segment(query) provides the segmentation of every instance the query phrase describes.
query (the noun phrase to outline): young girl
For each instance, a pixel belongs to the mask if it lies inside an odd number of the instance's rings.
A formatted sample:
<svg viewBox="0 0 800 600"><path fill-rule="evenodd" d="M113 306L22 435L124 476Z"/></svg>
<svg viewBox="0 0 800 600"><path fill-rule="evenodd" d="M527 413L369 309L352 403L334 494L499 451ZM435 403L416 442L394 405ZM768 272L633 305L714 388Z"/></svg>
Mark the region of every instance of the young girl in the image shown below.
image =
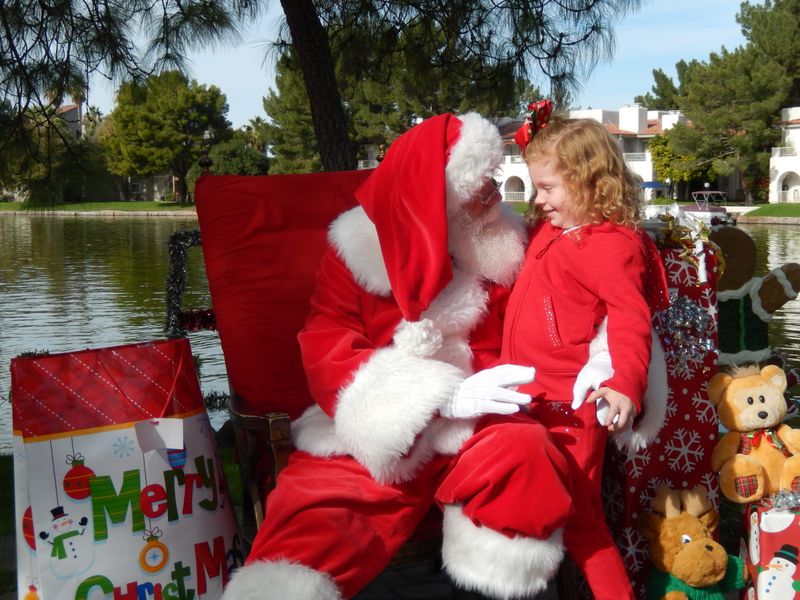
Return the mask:
<svg viewBox="0 0 800 600"><path fill-rule="evenodd" d="M664 275L654 246L647 234L637 228L639 191L623 160L621 149L600 123L590 120L554 120L535 133L523 152L536 190L529 212L531 237L523 267L510 297L504 326L503 361L536 366L536 380L519 388L533 397L530 415L542 423L571 462L574 511L563 531L564 547L584 573L596 599L634 598L625 568L604 520L599 488L607 433L626 430L641 410L651 352L651 309L647 296L653 292L655 308L661 308L668 297ZM592 393L587 398L575 397L577 409L571 407L576 379L590 356L590 344L605 326L611 362L602 376L595 373ZM602 400L607 410L596 413L596 403Z"/></svg>

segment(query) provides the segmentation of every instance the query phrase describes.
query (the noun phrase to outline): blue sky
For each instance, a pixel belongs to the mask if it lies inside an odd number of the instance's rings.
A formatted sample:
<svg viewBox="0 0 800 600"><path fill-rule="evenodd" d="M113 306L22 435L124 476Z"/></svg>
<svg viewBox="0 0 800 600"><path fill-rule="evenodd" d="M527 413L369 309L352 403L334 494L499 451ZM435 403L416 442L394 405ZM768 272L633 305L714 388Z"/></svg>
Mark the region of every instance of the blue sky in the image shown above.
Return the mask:
<svg viewBox="0 0 800 600"><path fill-rule="evenodd" d="M648 92L653 84L652 70L658 67L674 78L674 64L680 60L706 59L711 52L718 51L724 46L730 50L745 42L735 18L740 3L735 0L643 0L641 8L620 21L615 31L617 41L613 59L597 66L574 99L575 107L616 109L633 101L634 96ZM266 118L261 101L268 91L275 77L267 49L269 40L273 39L280 14L279 3L273 1L269 12L244 32L240 42L195 54L191 58L191 77L201 83L217 85L227 96L230 110L228 116L234 127L240 127L256 116ZM113 86L95 80L90 91L90 104L98 106L105 115L113 109Z"/></svg>

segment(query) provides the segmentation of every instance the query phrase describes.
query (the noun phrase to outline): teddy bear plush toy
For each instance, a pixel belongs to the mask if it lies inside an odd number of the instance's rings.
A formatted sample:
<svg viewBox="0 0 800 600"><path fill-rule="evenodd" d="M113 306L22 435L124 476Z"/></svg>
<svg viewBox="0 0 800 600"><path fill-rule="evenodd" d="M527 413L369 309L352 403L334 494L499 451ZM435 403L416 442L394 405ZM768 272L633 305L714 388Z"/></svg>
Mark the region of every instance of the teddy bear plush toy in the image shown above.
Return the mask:
<svg viewBox="0 0 800 600"><path fill-rule="evenodd" d="M728 499L737 503L750 503L781 490L799 491L800 486L800 432L782 423L788 409L784 397L787 381L784 371L775 365L769 365L762 368L750 367L735 369L731 374L719 373L710 380L708 386L708 398L715 405L721 423L729 430L717 443L712 453L711 468L719 473L721 490Z"/></svg>
<svg viewBox="0 0 800 600"><path fill-rule="evenodd" d="M639 519L639 528L649 543L649 555L654 567L647 584L647 600L724 600L726 593L743 589L747 582L748 576L743 559L726 554L725 549L711 537L719 522L719 515L708 498L706 489L699 485L690 490L676 491L662 484L657 489L651 504L652 511L643 513Z"/></svg>

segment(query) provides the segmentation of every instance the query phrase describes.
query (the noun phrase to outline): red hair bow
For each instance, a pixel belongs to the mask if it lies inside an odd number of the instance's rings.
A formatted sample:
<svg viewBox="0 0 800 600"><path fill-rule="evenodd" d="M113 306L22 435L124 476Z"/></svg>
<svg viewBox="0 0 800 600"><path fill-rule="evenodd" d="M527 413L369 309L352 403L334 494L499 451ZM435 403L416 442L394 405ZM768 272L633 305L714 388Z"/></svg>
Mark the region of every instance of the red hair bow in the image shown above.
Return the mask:
<svg viewBox="0 0 800 600"><path fill-rule="evenodd" d="M533 102L527 106L531 113L526 117L525 122L515 133L514 139L523 152L537 131L546 127L551 114L553 110L553 103L549 99Z"/></svg>

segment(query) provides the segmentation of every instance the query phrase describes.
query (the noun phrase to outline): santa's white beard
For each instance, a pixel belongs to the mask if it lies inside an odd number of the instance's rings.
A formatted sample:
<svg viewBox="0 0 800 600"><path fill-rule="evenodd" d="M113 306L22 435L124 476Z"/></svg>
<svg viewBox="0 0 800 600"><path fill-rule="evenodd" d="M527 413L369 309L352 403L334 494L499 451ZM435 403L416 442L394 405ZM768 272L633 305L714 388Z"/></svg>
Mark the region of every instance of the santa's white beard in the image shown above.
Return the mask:
<svg viewBox="0 0 800 600"><path fill-rule="evenodd" d="M463 211L450 217L448 229L448 247L455 266L465 271L504 285L512 285L524 255L524 236L523 227L519 219L515 222L512 216L507 214L499 203L489 209L478 217L474 217Z"/></svg>

